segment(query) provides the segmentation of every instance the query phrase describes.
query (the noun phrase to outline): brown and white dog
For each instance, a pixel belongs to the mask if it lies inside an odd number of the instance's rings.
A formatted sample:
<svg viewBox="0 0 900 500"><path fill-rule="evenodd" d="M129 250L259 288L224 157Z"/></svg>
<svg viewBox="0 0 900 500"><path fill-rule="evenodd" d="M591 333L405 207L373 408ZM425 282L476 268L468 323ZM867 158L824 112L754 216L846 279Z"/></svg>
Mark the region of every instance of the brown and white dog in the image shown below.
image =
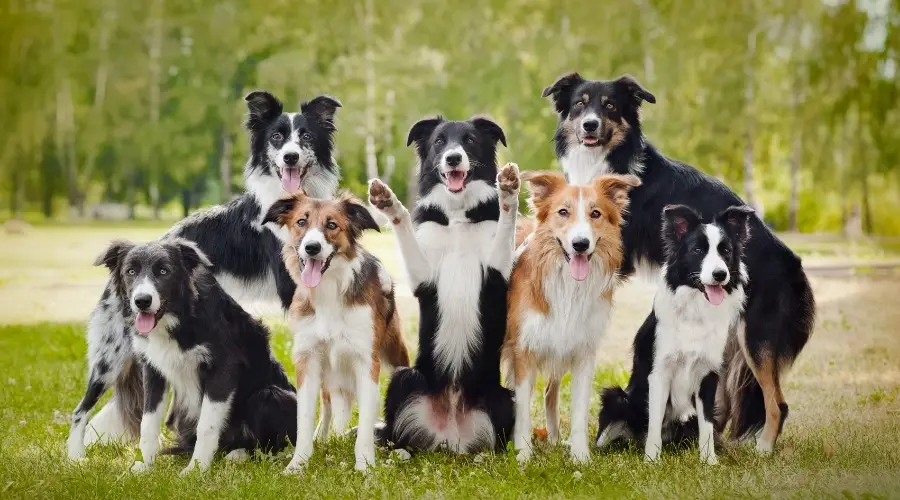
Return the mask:
<svg viewBox="0 0 900 500"><path fill-rule="evenodd" d="M598 177L588 185L568 185L564 174L556 172L527 172L522 175L531 193L530 204L536 216L536 225L526 245L522 245L512 274L508 302L508 327L503 352L508 374L506 383L515 387L516 411L514 441L520 462L531 458L531 397L539 371L549 378L545 396L548 439L554 445L559 439L559 383L566 372L572 372L572 402L570 454L573 461L582 462L589 459L588 428L589 408L595 364L595 353L608 325L614 292L621 280L618 271L623 259L620 228L627 205L629 188L640 185L639 179L631 175L611 175Z"/></svg>
<svg viewBox="0 0 900 500"><path fill-rule="evenodd" d="M332 425L339 433L345 430L354 395L359 404L359 421L355 449L355 469L365 471L375 460L374 429L379 399L379 374L383 362L394 367L409 366L409 357L402 338L392 282L379 260L361 247L359 240L364 230L379 228L366 207L350 195L341 193L335 200L312 199L300 193L275 202L265 218L287 228L290 236L283 250L284 261L289 272L298 285L288 313L290 328L294 335L293 355L298 393L298 436L294 455L284 473L299 472L312 454L314 436L318 439L326 438ZM322 387L322 410L318 427L314 432L316 396ZM336 410L332 416L332 399Z"/></svg>

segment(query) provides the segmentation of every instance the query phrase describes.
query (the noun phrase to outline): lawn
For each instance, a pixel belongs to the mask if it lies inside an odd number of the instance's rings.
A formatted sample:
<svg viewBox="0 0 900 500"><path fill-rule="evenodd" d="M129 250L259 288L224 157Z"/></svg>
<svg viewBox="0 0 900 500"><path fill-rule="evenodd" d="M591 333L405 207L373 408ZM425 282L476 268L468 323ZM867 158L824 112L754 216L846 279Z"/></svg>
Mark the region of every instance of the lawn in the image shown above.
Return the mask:
<svg viewBox="0 0 900 500"><path fill-rule="evenodd" d="M163 457L152 471L138 476L127 472L138 453L136 445L89 448L85 463L71 464L64 458L69 415L83 393L86 375L84 321L101 289L105 273L89 264L112 236L147 241L165 231L163 226L143 225L139 227L33 227L23 235L0 235L0 364L4 371L0 384L0 489L3 498L196 497L203 494L225 497L274 498L292 497L327 498L389 497L554 498L594 497L657 498L785 497L900 498L900 343L897 275L811 276L819 307L815 334L792 371L784 389L792 410L775 455L759 458L750 448L734 444L720 450L720 466L701 466L695 449L665 453L661 465L645 465L638 451L595 453L589 465L571 465L562 449L544 449L528 467L520 467L511 453L458 457L422 453L405 462L380 450L379 465L367 477L352 471L353 442L338 438L318 448L304 477L279 476L290 456L256 460L241 465L216 461L209 473L176 478L186 459ZM603 346L594 388L625 381L630 339L649 308L654 287L638 282L627 285L618 295L611 331ZM403 279L390 235L369 235L366 244L384 259L396 278ZM816 248L804 257L855 260L852 248L831 242L807 245ZM273 343L279 359L287 361L289 347L282 317L262 311L275 333ZM398 290L406 337L414 347L415 304L404 286ZM860 250L861 259L897 257L894 244L877 243ZM564 429L568 428L567 401L562 412ZM536 423L543 420L535 397ZM596 397L591 414L597 418Z"/></svg>

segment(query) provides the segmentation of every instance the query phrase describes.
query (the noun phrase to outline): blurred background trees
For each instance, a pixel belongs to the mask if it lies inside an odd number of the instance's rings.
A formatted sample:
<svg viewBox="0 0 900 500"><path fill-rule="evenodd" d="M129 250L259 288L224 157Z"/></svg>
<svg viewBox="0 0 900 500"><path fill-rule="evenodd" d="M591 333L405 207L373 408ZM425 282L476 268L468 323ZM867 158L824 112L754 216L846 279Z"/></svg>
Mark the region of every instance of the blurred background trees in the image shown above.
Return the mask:
<svg viewBox="0 0 900 500"><path fill-rule="evenodd" d="M576 70L588 78L611 78L628 71L659 98L642 112L647 135L664 152L720 178L755 206L776 229L836 232L856 223L867 233L900 234L900 112L897 67L900 56L900 4L895 0L742 0L731 2L636 0L618 2L523 0L460 3L431 0L365 0L361 2L290 0L251 3L234 0L0 0L0 210L7 214L61 218L91 216L99 204L121 204L131 217L176 217L202 206L227 200L242 189L242 169L247 153L242 95L261 87L276 93L291 109L320 92L335 95L345 104L338 113L337 148L345 186L361 195L368 176L387 178L401 196L409 198L408 181L415 173L414 154L404 145L409 126L424 115L440 113L456 120L487 113L505 127L510 147L500 151L501 161L513 160L528 169L556 168L550 142L556 121L548 102L539 97L542 88L566 71Z"/></svg>

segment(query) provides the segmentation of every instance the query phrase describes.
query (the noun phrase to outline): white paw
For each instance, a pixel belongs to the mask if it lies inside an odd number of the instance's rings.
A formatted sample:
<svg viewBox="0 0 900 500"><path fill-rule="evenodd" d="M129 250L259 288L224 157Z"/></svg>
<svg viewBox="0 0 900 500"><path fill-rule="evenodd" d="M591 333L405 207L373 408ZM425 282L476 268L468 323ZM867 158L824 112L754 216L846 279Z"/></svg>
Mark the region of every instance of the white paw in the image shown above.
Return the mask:
<svg viewBox="0 0 900 500"><path fill-rule="evenodd" d="M141 461L136 461L132 466L130 470L133 473L140 473L145 471L149 469L151 465Z"/></svg>
<svg viewBox="0 0 900 500"><path fill-rule="evenodd" d="M756 451L761 455L768 455L772 453L773 449L773 443L763 439L758 438L756 444Z"/></svg>
<svg viewBox="0 0 900 500"><path fill-rule="evenodd" d="M249 452L245 449L242 448L233 450L226 455L225 458L226 461L232 463L241 463L249 460L250 456Z"/></svg>
<svg viewBox="0 0 900 500"><path fill-rule="evenodd" d="M365 459L359 458L355 460L354 470L366 474L369 470L369 462Z"/></svg>
<svg viewBox="0 0 900 500"><path fill-rule="evenodd" d="M398 223L403 207L396 196L388 186L379 179L371 179L369 183L368 191L370 204L375 207L391 219L394 224Z"/></svg>
<svg viewBox="0 0 900 500"><path fill-rule="evenodd" d="M559 434L557 433L551 433L549 431L546 440L547 444L552 447L557 445L559 442Z"/></svg>
<svg viewBox="0 0 900 500"><path fill-rule="evenodd" d="M185 468L180 471L179 476L183 477L190 474L196 470L201 471L205 471L209 468L209 464L201 464L197 459L192 459Z"/></svg>
<svg viewBox="0 0 900 500"><path fill-rule="evenodd" d="M714 453L705 456L701 456L701 462L706 464L709 465L718 465L718 461L716 456Z"/></svg>
<svg viewBox="0 0 900 500"><path fill-rule="evenodd" d="M406 461L410 460L411 456L410 452L404 449L400 448L399 449L395 449L392 453L392 455L396 456L400 461Z"/></svg>
<svg viewBox="0 0 900 500"><path fill-rule="evenodd" d="M645 462L650 463L658 463L660 460L660 446L653 446L651 447L645 447Z"/></svg>
<svg viewBox="0 0 900 500"><path fill-rule="evenodd" d="M584 445L585 446L580 445L578 446L572 446L570 450L570 457L573 462L578 463L584 463L590 461L590 454L588 446Z"/></svg>
<svg viewBox="0 0 900 500"><path fill-rule="evenodd" d="M519 169L515 163L508 163L499 170L497 177L497 185L501 206L504 211L518 208L518 197L520 186Z"/></svg>
<svg viewBox="0 0 900 500"><path fill-rule="evenodd" d="M281 473L282 475L289 476L299 475L303 473L305 464L303 463L296 463L292 459L292 461Z"/></svg>
<svg viewBox="0 0 900 500"><path fill-rule="evenodd" d="M521 464L525 464L531 459L532 455L532 451L529 447L525 447L518 452L517 457L517 461Z"/></svg>

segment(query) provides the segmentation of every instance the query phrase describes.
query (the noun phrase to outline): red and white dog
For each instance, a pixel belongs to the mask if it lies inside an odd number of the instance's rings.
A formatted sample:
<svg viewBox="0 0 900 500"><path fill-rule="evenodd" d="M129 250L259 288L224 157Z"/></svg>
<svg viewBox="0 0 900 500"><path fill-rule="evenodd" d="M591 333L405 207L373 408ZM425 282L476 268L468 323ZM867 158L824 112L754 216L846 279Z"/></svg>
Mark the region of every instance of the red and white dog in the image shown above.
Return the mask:
<svg viewBox="0 0 900 500"><path fill-rule="evenodd" d="M588 428L589 408L595 364L595 353L608 325L614 292L621 281L618 271L623 257L620 230L630 188L640 185L639 178L629 175L598 176L590 185L569 185L561 172L527 172L522 175L531 193L530 203L536 216L536 225L526 244L521 246L512 274L508 302L508 327L502 355L507 368L507 384L515 387L516 411L514 441L520 461L527 461L532 455L531 397L538 373L543 372L549 377L545 398L548 438L554 445L559 439L559 387L563 375L572 371L572 401L570 454L573 461L582 462L589 459ZM520 224L520 241L523 230L531 229Z"/></svg>

